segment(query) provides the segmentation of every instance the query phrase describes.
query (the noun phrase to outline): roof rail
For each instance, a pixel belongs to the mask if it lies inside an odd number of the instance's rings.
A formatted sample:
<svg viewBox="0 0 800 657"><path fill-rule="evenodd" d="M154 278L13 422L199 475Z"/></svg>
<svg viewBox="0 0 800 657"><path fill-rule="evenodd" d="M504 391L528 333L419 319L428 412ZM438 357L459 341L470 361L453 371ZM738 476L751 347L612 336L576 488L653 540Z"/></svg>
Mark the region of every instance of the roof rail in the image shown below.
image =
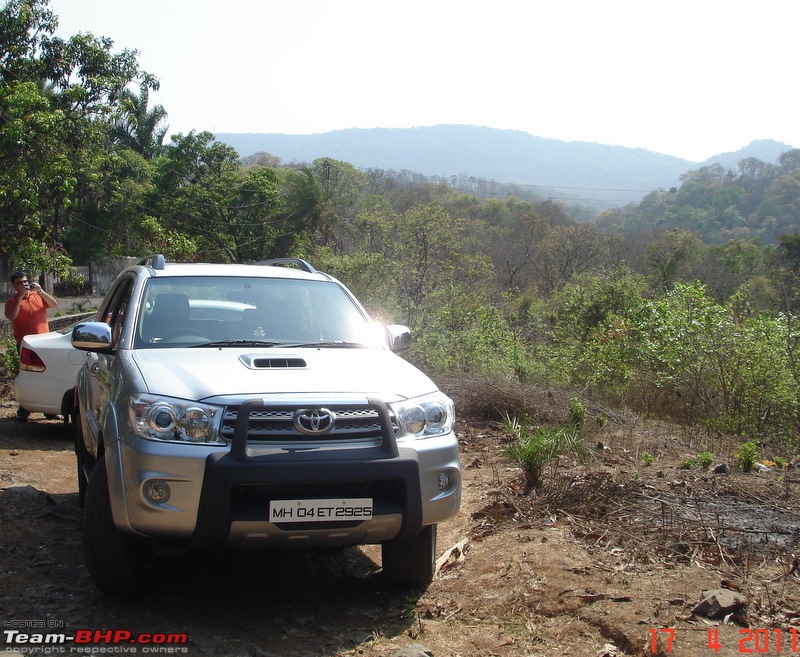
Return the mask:
<svg viewBox="0 0 800 657"><path fill-rule="evenodd" d="M163 270L165 267L165 258L163 254L154 254L156 255L149 256L140 260L137 264L143 266L150 266L154 269L159 270Z"/></svg>
<svg viewBox="0 0 800 657"><path fill-rule="evenodd" d="M265 260L253 263L257 265L278 266L285 265L294 266L307 272L312 274L319 273L312 265L303 259L289 257L287 258L278 258Z"/></svg>

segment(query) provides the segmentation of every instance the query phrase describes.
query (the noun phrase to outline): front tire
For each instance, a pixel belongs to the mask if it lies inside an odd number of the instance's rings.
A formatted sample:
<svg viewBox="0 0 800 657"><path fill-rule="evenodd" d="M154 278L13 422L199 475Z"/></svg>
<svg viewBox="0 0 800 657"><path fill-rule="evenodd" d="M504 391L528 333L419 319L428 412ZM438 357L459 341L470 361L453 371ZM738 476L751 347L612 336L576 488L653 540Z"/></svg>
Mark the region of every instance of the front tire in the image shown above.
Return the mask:
<svg viewBox="0 0 800 657"><path fill-rule="evenodd" d="M421 533L413 539L400 541L391 541L382 544L382 563L384 575L390 582L411 587L425 587L432 581L435 570L437 527L435 524L424 527Z"/></svg>
<svg viewBox="0 0 800 657"><path fill-rule="evenodd" d="M97 461L91 473L86 491L83 513L83 538L84 558L90 575L97 587L102 591L111 595L131 597L145 593L149 572L149 566L153 560L152 552L145 541L125 534L118 530L114 524L111 507L104 454Z"/></svg>

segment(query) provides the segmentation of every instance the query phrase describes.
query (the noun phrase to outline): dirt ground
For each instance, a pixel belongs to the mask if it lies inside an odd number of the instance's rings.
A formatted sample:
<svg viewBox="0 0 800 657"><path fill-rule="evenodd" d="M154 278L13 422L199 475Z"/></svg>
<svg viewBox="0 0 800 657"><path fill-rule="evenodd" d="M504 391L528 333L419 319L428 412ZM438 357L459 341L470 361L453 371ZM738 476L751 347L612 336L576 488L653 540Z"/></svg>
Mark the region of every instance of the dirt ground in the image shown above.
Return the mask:
<svg viewBox="0 0 800 657"><path fill-rule="evenodd" d="M350 549L334 554L270 554L198 555L168 563L151 595L135 600L108 598L95 590L83 564L72 435L58 422L35 416L26 424L14 419L15 405L7 393L0 400L0 613L4 633L0 648L11 651L8 630L60 632L126 630L134 634L187 634L186 645L16 646L17 652L29 654L39 648L48 654L152 652L205 656L300 657L458 657L591 656L800 654L800 466L786 453L787 467L745 474L736 469L735 446L722 439L630 418L609 423L589 436L594 457L585 463L561 461L538 492L525 493L521 471L501 455L506 438L490 421L458 421L464 474L462 509L457 517L439 527L440 572L425 592L394 589L381 579L379 548ZM741 605L715 616L696 608L707 589L741 595ZM712 468L704 469L687 461L708 450L716 455ZM730 472L713 473L713 466L728 464Z"/></svg>

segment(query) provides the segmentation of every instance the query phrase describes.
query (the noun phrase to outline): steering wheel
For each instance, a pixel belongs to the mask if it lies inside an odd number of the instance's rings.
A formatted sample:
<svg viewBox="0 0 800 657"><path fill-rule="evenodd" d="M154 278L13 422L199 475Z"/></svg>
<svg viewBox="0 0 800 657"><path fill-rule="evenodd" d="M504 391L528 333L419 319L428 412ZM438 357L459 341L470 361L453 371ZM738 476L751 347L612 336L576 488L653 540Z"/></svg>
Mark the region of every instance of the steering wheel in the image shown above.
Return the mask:
<svg viewBox="0 0 800 657"><path fill-rule="evenodd" d="M180 327L167 332L161 336L161 341L167 341L172 340L178 337L198 337L208 341L208 337L200 332L196 329L189 327Z"/></svg>

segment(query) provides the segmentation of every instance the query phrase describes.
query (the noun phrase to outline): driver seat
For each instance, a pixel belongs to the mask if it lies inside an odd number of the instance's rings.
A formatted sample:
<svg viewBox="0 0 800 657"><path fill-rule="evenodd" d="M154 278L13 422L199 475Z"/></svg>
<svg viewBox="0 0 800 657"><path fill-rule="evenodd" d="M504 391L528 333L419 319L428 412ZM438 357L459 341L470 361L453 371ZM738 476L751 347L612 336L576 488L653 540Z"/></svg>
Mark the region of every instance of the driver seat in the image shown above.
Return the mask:
<svg viewBox="0 0 800 657"><path fill-rule="evenodd" d="M142 335L145 341L154 342L168 333L174 333L182 327L188 328L190 324L190 309L188 296L184 294L168 293L162 293L155 297L152 313L146 320L142 330Z"/></svg>

